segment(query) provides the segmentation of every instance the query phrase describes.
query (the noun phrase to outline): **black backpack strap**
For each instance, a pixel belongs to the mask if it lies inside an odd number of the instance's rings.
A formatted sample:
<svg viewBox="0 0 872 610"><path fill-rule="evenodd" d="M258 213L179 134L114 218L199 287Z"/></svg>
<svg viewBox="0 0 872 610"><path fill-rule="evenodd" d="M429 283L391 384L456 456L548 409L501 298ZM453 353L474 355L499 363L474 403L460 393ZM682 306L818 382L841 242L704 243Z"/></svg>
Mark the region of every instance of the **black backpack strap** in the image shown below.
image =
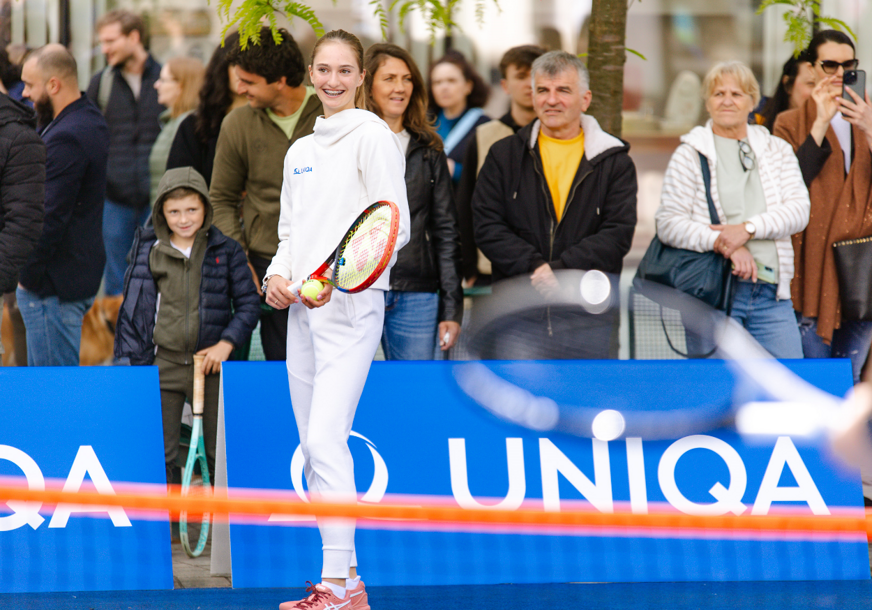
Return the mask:
<svg viewBox="0 0 872 610"><path fill-rule="evenodd" d="M715 207L711 193L711 176L707 158L700 152L698 152L701 164L701 168L711 220L713 224L721 224ZM729 317L732 311L733 299L735 295L736 285L732 273L728 273L726 277L727 295L727 301L725 305L725 314Z"/></svg>
<svg viewBox="0 0 872 610"><path fill-rule="evenodd" d="M700 159L702 175L705 187L707 201L711 218L712 224L720 224L720 220L711 194L711 180L710 169L708 163L708 159L700 151L698 154Z"/></svg>

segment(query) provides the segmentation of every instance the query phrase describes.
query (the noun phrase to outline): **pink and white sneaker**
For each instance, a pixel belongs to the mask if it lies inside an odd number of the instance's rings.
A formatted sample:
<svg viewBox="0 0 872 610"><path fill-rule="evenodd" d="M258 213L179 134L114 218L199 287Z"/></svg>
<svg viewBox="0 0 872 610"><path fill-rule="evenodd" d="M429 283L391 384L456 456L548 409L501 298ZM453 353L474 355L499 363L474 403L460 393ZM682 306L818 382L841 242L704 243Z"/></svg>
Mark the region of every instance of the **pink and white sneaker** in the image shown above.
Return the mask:
<svg viewBox="0 0 872 610"><path fill-rule="evenodd" d="M355 588L346 590L346 598L351 600L350 609L357 610L370 610L370 607L368 603L368 596L362 579Z"/></svg>
<svg viewBox="0 0 872 610"><path fill-rule="evenodd" d="M279 605L279 610L350 610L359 608L353 605L353 599L357 599L360 595L354 598L350 597L348 590L343 600L339 598L328 588L321 584L314 585L309 581L307 581L308 586L306 590L308 596L302 600L284 602ZM362 584L354 589L363 591ZM363 610L369 610L368 604ZM365 591L363 596L365 599Z"/></svg>

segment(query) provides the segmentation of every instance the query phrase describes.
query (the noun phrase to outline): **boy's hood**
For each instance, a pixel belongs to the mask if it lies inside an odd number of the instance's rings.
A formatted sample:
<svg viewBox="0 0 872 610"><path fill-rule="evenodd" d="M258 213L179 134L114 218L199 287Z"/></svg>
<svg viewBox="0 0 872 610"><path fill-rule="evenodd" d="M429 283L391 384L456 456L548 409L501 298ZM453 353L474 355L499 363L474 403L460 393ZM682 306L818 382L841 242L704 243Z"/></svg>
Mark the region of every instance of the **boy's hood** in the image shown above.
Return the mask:
<svg viewBox="0 0 872 610"><path fill-rule="evenodd" d="M177 188L184 187L195 190L200 194L205 206L205 214L204 223L201 232L203 233L211 227L213 211L209 197L209 189L202 175L190 166L168 170L163 176L159 184L157 197L155 201L152 216L152 221L157 239L168 242L170 235L170 231L165 218L161 212L167 194Z"/></svg>

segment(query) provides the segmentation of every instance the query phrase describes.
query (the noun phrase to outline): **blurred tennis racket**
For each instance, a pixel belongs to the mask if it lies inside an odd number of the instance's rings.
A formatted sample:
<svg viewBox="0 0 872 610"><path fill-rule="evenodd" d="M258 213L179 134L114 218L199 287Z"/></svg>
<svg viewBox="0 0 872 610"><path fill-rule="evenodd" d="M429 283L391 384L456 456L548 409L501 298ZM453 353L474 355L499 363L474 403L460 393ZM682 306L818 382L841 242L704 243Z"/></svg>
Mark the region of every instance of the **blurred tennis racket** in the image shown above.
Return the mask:
<svg viewBox="0 0 872 610"><path fill-rule="evenodd" d="M399 209L393 202L381 201L370 206L360 214L343 237L338 246L318 269L304 280L298 280L289 287L290 292L296 296L305 281L312 280L329 283L339 290L348 293L355 293L363 291L374 283L386 269L395 248L399 226ZM328 272L332 265L332 274Z"/></svg>
<svg viewBox="0 0 872 610"><path fill-rule="evenodd" d="M203 367L204 355L194 355L194 378L192 403L193 421L190 444L182 481L181 493L183 497L205 497L210 495L211 490L209 473L204 444L202 420L204 405L205 377ZM210 522L210 514L202 514L199 525L199 534L196 545L192 548L190 541L188 529L188 514L183 511L180 515L179 528L182 545L189 557L197 557L202 553L207 542ZM195 466L199 466L200 476L194 477Z"/></svg>
<svg viewBox="0 0 872 610"><path fill-rule="evenodd" d="M536 431L552 431L605 440L634 437L652 440L677 438L729 425L744 435L825 436L850 452L834 450L853 465L863 461L872 465L872 446L866 424L872 411L872 393L862 388L844 401L806 382L770 356L739 323L686 294L649 281L635 286L651 301L678 313L687 341L706 347L716 346L716 357L725 359L732 379L722 379L691 407L675 408L670 401L650 400L650 396L671 395L674 379L659 380L644 388L624 386L619 391L592 378L584 381L584 393L578 392L578 380L570 369L564 373L545 362L473 362L454 366L454 376L459 388L485 409L501 419ZM475 307L469 343L472 354L492 356L495 345L540 344L546 339L548 312L569 311L575 315L561 318L577 325L560 327L558 349L550 358L563 358L562 349L575 358L597 336L590 318L604 317L611 323L617 318L616 281L600 272L556 271L561 289L546 300L531 288L528 277L515 278L494 287L494 295ZM656 326L662 323L662 314L655 312Z"/></svg>

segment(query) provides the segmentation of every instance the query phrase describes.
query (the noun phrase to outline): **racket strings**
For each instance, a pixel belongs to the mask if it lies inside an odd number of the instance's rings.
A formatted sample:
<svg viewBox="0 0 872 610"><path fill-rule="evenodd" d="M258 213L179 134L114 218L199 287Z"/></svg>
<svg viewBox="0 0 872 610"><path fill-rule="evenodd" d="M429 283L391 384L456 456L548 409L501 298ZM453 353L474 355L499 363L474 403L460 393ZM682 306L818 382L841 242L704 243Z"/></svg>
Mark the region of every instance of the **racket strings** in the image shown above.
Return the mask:
<svg viewBox="0 0 872 610"><path fill-rule="evenodd" d="M348 236L339 249L338 260L333 280L338 287L346 289L351 289L365 282L380 265L390 242L390 230L392 219L391 210L387 205L376 209L358 222L349 232Z"/></svg>
<svg viewBox="0 0 872 610"><path fill-rule="evenodd" d="M180 532L183 546L187 554L192 557L200 556L207 544L211 519L211 515L206 512L196 515L190 515L184 510L180 516ZM195 503L210 499L212 495L212 488L205 453L201 438L199 445L198 453L195 460L186 464L185 471L190 468L190 485L182 487L182 495L190 501Z"/></svg>

